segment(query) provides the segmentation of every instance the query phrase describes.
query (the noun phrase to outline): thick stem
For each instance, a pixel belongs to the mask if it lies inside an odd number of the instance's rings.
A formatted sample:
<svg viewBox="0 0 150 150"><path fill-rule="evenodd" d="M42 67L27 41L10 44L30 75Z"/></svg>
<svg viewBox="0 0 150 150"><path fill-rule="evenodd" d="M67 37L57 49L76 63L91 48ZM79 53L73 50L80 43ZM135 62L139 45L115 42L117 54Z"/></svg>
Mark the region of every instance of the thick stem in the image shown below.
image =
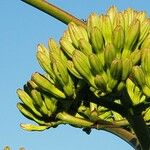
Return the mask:
<svg viewBox="0 0 150 150"><path fill-rule="evenodd" d="M128 116L127 118L135 133L139 141L142 148L142 150L150 150L150 133L148 127L145 122L141 114L138 115L134 114L133 114L129 112Z"/></svg>
<svg viewBox="0 0 150 150"><path fill-rule="evenodd" d="M105 128L101 130L104 130L113 134L119 137L125 141L135 149L137 150L141 150L139 141L138 141L137 137L128 131L122 128Z"/></svg>
<svg viewBox="0 0 150 150"><path fill-rule="evenodd" d="M142 113L142 109L140 113L138 109L132 105L130 98L127 91L125 89L124 92L122 94L122 99L121 97L122 103L123 104L125 108L127 113L126 116L125 116L129 123L133 129L135 133L135 134L137 137L141 146L142 150L150 150L150 132L148 126L146 124L145 120L143 118Z"/></svg>
<svg viewBox="0 0 150 150"><path fill-rule="evenodd" d="M99 130L104 130L113 134L117 136L125 141L129 144L135 149L137 150L141 150L141 147L139 142L135 134L131 133L131 132L121 127L120 125L124 125L125 126L129 125L129 124L127 120L122 120L121 122L123 123L119 123L119 120L118 122L114 121L115 122L110 122L102 120L101 122L101 120L96 123L98 124L95 124L95 128Z"/></svg>
<svg viewBox="0 0 150 150"><path fill-rule="evenodd" d="M78 25L82 25L80 26L86 27L85 23L72 15L65 11L51 4L44 0L21 0L26 3L27 3L48 14L51 16L52 16L57 19L66 24L70 23L72 21L76 23Z"/></svg>
<svg viewBox="0 0 150 150"><path fill-rule="evenodd" d="M135 135L134 135L128 131L122 128L121 128L115 124L111 123L112 122L103 121L103 120L96 123L96 124L92 122L82 119L74 117L75 116L70 115L65 112L61 112L57 114L57 118L64 121L66 123L74 125L81 128L87 128L91 129L92 128L100 130L104 130L116 135L127 142L128 143L134 148L138 150L142 150L140 148L140 145Z"/></svg>

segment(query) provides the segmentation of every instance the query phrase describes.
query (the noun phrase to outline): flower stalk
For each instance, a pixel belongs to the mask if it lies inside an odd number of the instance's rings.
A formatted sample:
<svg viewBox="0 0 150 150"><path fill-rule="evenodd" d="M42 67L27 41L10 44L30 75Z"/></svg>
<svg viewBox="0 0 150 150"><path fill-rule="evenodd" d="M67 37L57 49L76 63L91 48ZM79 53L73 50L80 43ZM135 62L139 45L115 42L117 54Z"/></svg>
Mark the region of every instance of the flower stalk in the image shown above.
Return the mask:
<svg viewBox="0 0 150 150"><path fill-rule="evenodd" d="M148 127L145 122L141 114L135 115L137 114L132 114L130 113L128 118L127 118L130 123L130 124L132 127L140 143L142 150L149 150L150 148L150 133Z"/></svg>
<svg viewBox="0 0 150 150"><path fill-rule="evenodd" d="M24 2L33 6L34 7L35 7L40 10L59 20L64 23L67 24L71 22L75 22L75 23L84 27L85 27L85 23L79 19L65 11L51 4L45 0L21 0Z"/></svg>

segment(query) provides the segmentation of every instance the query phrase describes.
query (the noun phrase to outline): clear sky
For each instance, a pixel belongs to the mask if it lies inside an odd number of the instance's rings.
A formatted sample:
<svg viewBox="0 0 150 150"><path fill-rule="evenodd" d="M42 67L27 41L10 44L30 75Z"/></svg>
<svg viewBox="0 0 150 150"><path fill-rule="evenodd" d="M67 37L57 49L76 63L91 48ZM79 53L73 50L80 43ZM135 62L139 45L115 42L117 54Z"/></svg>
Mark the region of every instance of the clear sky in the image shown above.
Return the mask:
<svg viewBox="0 0 150 150"><path fill-rule="evenodd" d="M22 130L19 126L20 123L27 123L31 121L22 116L16 107L16 103L20 101L19 100L16 94L16 89L22 87L25 82L30 79L32 73L36 71L42 72L36 59L35 55L36 51L36 47L38 43L42 43L47 44L48 39L51 37L55 38L58 41L61 35L66 28L64 24L36 9L26 4L19 0L0 0L0 149L3 149L4 145L8 145L14 150L18 150L20 146L24 146L27 150L77 150L75 149L84 150L90 150L94 149L101 150L132 150L133 148L128 145L128 144L117 137L109 133L102 131L98 131L94 130L90 135L85 134L82 130L78 129L68 126L60 126L54 129L53 128L43 132L29 132ZM121 10L131 7L137 10L145 10L150 16L150 5L149 0L79 0L81 1L73 0L48 0L53 4L58 6L78 17L82 19L86 19L91 12L104 13L110 6L115 5Z"/></svg>

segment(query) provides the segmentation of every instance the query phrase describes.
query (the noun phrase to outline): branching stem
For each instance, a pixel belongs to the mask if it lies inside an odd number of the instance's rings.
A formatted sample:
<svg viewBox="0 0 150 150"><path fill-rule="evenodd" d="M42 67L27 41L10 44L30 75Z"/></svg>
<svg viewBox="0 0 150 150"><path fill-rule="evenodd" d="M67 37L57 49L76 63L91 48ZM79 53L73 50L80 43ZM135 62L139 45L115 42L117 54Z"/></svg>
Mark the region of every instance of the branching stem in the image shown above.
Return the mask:
<svg viewBox="0 0 150 150"><path fill-rule="evenodd" d="M138 112L140 111L131 105L131 101L127 91L125 90L124 90L121 100L122 100L122 104L124 105L126 110L127 110L126 118L133 129L135 133L135 134L137 137L141 146L142 150L150 150L150 132L147 125L146 124L145 120L143 119L142 112Z"/></svg>

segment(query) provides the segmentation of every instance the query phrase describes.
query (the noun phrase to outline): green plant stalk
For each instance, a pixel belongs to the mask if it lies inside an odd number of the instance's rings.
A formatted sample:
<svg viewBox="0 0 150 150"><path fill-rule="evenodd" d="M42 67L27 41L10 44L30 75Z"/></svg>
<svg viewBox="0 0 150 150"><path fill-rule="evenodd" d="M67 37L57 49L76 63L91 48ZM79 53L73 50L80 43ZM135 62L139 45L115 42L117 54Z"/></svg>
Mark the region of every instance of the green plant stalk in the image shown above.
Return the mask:
<svg viewBox="0 0 150 150"><path fill-rule="evenodd" d="M112 124L112 127L106 126L103 125L103 127L101 124L97 124L96 129L99 129L104 130L116 135L131 145L134 149L139 150L141 150L141 146L138 139L136 135L134 135L128 131L122 128L124 126L128 126L126 125L131 124L127 121L123 120L122 121L117 123L118 122L114 122L114 127ZM92 99L92 100L100 105L105 107L111 110L118 112L120 114L125 117L127 113L126 113L127 108L123 107L124 105L122 105L115 103L109 99L107 99L107 96L102 98L98 98L94 95L92 94L94 93L90 93L90 99ZM125 103L125 106L128 102L129 101L125 99L127 102L124 101ZM115 128L117 124L119 126L121 126L116 128ZM130 105L129 103L128 105ZM141 129L140 127L139 129Z"/></svg>
<svg viewBox="0 0 150 150"><path fill-rule="evenodd" d="M34 7L35 7L40 10L59 20L64 23L67 24L73 21L75 23L78 25L80 25L84 27L86 27L85 23L72 15L65 11L51 4L44 0L21 0L24 2L33 6Z"/></svg>
<svg viewBox="0 0 150 150"><path fill-rule="evenodd" d="M100 121L95 124L95 123L88 121L72 116L65 112L61 112L57 114L57 118L63 120L64 123L72 124L73 125L83 128L83 127L86 128L92 129L91 128L100 130L104 130L116 135L117 136L124 140L125 141L129 144L135 149L140 150L140 144L138 140L135 135L134 135L128 131L122 128L121 128L116 124L115 123L113 124L106 121L102 121L102 122ZM127 124L126 121L125 124Z"/></svg>
<svg viewBox="0 0 150 150"><path fill-rule="evenodd" d="M138 140L136 136L128 131L122 128L102 128L104 129L100 129L108 132L109 132L119 137L125 141L131 146L135 149L137 150L141 150L139 141Z"/></svg>
<svg viewBox="0 0 150 150"><path fill-rule="evenodd" d="M84 127L91 127L93 124L93 122L87 121L83 119L82 119L72 116L69 114L65 112L61 112L57 114L56 118L57 118L69 124L75 125L81 127L79 126Z"/></svg>
<svg viewBox="0 0 150 150"><path fill-rule="evenodd" d="M123 128L120 127L123 126L128 126L129 124L127 120L125 119L124 119L120 121L108 122L103 120L97 121L97 122L94 126L95 128L99 130L103 130L111 133L119 137L125 141L135 149L137 150L141 150L140 147L141 147L139 142L135 134L132 133Z"/></svg>
<svg viewBox="0 0 150 150"><path fill-rule="evenodd" d="M129 122L125 119L121 119L123 120L118 120L111 122L114 124L119 125L117 126L124 127L129 126Z"/></svg>
<svg viewBox="0 0 150 150"><path fill-rule="evenodd" d="M128 116L127 118L135 133L139 141L142 148L142 150L150 150L150 133L148 127L145 122L141 114L135 114L131 112L130 113L129 111Z"/></svg>
<svg viewBox="0 0 150 150"><path fill-rule="evenodd" d="M139 141L140 145L142 149L143 150L150 150L150 132L147 125L146 126L146 122L145 122L141 113L143 112L141 111L140 113L139 110L135 108L137 107L132 106L130 97L129 96L127 91L125 89L123 93L122 92L122 96L121 100L123 101L121 101L124 106L126 106L125 108L127 113L126 114L125 116L129 123L133 129Z"/></svg>

